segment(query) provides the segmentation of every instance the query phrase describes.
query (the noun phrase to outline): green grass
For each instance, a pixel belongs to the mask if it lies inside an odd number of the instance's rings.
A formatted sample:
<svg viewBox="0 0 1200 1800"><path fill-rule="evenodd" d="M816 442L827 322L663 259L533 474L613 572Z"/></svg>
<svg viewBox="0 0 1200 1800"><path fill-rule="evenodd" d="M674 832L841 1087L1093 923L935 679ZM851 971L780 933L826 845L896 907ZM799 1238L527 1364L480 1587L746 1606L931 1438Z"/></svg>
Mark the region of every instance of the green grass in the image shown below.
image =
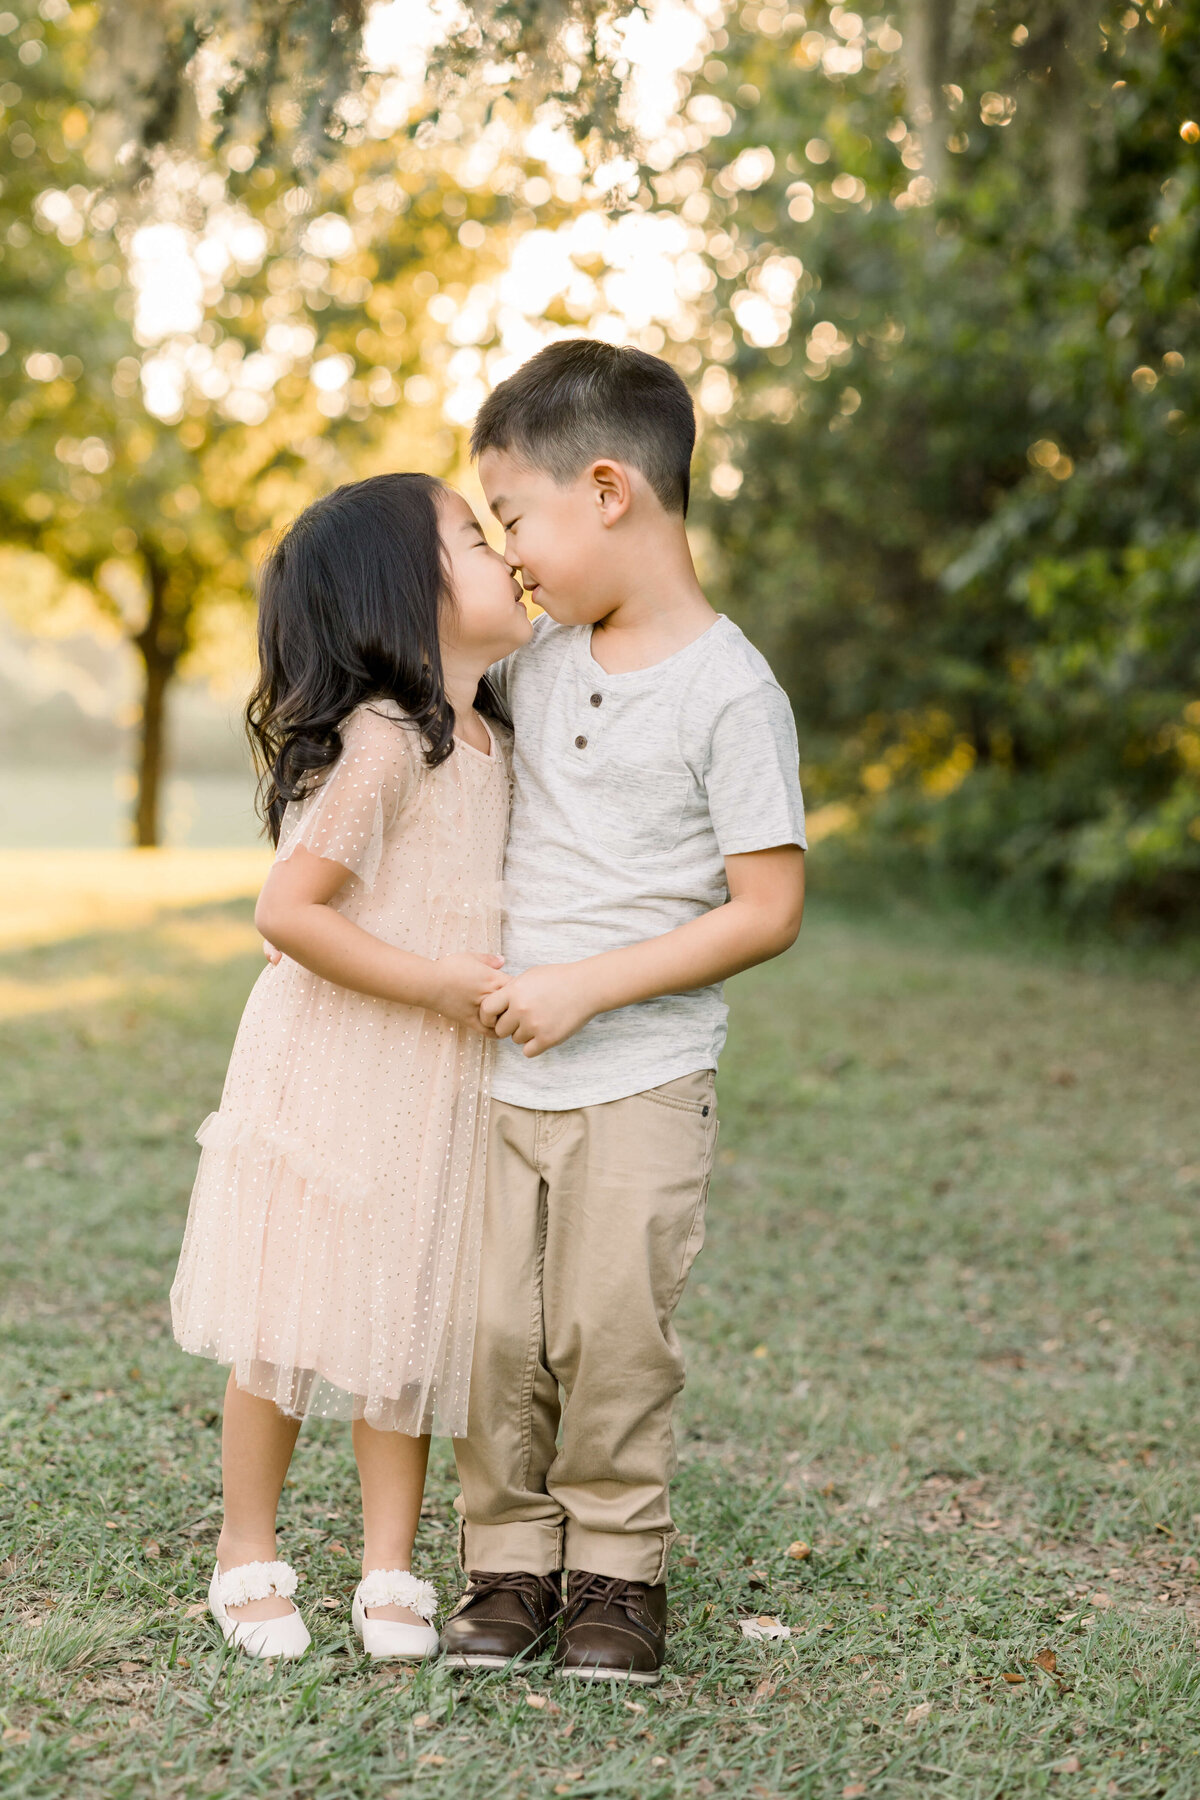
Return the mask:
<svg viewBox="0 0 1200 1800"><path fill-rule="evenodd" d="M1184 959L1048 947L954 918L840 913L817 900L796 952L737 984L708 1240L680 1314L692 1372L681 1410L671 1670L659 1692L574 1691L541 1666L514 1678L377 1670L359 1660L348 1626L357 1547L354 1472L344 1428L305 1430L282 1511L282 1550L300 1566L316 1652L301 1665L267 1670L226 1654L200 1615L218 1523L219 1370L174 1350L165 1304L194 1165L190 1131L215 1102L240 1005L258 963L246 906L200 909L152 930L26 952L0 960L0 1000L43 981L61 1009L0 1022L0 1193L7 1288L0 1334L0 1424L5 1450L0 1790L17 1796L440 1796L476 1800L521 1796L988 1797L1200 1795L1197 1417L1198 984ZM452 1461L436 1446L419 1560L453 1594ZM747 1643L736 1621L766 1612L791 1626L786 1643ZM117 985L103 1004L69 1006L73 980L100 971Z"/></svg>

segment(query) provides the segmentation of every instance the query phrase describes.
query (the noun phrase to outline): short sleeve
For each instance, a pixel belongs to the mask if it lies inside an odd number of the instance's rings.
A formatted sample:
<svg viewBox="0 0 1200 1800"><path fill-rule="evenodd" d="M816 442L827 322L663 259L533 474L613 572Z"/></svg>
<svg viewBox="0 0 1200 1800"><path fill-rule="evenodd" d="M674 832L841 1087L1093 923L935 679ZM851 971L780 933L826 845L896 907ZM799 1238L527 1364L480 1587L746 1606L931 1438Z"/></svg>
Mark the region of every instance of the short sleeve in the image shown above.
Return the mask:
<svg viewBox="0 0 1200 1800"><path fill-rule="evenodd" d="M710 738L705 784L711 821L723 857L792 844L806 849L803 802L798 767L798 744L794 720L787 696L777 684L765 681L726 704L718 716Z"/></svg>
<svg viewBox="0 0 1200 1800"><path fill-rule="evenodd" d="M357 709L341 726L343 751L312 793L286 807L276 860L285 860L299 847L346 868L369 888L375 881L386 835L412 793L419 778L420 752L416 731L395 714L366 705Z"/></svg>

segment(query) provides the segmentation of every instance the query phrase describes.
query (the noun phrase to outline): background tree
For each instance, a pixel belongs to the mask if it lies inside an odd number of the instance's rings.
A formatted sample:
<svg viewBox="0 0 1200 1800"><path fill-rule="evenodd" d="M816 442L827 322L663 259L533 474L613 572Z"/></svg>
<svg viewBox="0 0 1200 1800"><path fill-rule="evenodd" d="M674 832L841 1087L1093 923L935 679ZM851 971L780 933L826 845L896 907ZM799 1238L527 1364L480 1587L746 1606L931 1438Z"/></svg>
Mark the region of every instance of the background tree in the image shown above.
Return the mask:
<svg viewBox="0 0 1200 1800"><path fill-rule="evenodd" d="M103 111L107 142L129 174L141 174L157 148L192 149L214 137L218 152L235 143L251 146L256 164L274 161L304 169L329 160L339 146L354 141L369 102L371 75L362 50L371 7L363 0L262 0L252 9L236 2L196 5L193 0L109 0L103 10L93 88ZM429 118L471 102L481 85L526 111L547 104L583 138L590 138L600 152L625 133L619 110L621 39L617 26L635 7L606 0L467 0L460 11L431 9ZM210 89L207 104L198 103L198 79Z"/></svg>
<svg viewBox="0 0 1200 1800"><path fill-rule="evenodd" d="M251 603L253 565L262 541L321 488L378 465L452 468L457 446L435 415L446 346L429 306L440 286L496 269L514 212L513 195L464 185L454 138L417 144L364 134L299 186L270 165L163 156L131 218L97 179L97 151L84 93L93 45L88 13L49 2L7 32L4 103L11 171L0 197L0 397L0 531L92 586L100 605L122 621L144 668L134 834L139 845L158 843L167 691L209 611Z"/></svg>
<svg viewBox="0 0 1200 1800"><path fill-rule="evenodd" d="M712 144L695 198L719 279L701 396L714 423L707 440L712 492L701 510L724 596L778 662L801 712L813 791L873 837L996 884L1020 884L1076 907L1179 914L1200 900L1200 609L1196 607L1197 359L1196 42L1180 13L1161 8L980 10L969 31L908 47L897 25L834 6L799 14L745 6L698 85L727 110L731 130ZM666 176L669 199L686 179L681 167Z"/></svg>

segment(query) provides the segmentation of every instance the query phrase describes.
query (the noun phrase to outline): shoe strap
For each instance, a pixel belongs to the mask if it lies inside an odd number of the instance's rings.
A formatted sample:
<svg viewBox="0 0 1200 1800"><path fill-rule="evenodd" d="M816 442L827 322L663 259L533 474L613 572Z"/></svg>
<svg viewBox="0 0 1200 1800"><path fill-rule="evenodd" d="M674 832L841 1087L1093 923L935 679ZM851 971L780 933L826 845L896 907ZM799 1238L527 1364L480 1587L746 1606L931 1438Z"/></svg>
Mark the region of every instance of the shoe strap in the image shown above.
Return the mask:
<svg viewBox="0 0 1200 1800"><path fill-rule="evenodd" d="M415 1577L408 1569L372 1570L361 1582L357 1591L359 1600L364 1608L393 1605L407 1608L428 1622L434 1617L439 1602L433 1582Z"/></svg>
<svg viewBox="0 0 1200 1800"><path fill-rule="evenodd" d="M221 1604L227 1608L240 1606L275 1595L289 1600L295 1592L300 1578L294 1568L285 1561L257 1561L224 1571L218 1570L217 1591Z"/></svg>

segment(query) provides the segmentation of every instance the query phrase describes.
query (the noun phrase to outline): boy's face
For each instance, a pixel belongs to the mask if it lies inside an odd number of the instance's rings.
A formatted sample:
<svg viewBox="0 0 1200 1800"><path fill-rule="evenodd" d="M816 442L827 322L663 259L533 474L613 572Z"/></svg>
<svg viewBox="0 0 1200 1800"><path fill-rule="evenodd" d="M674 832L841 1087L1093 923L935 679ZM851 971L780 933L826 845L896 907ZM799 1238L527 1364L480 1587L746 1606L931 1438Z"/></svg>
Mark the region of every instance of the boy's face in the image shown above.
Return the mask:
<svg viewBox="0 0 1200 1800"><path fill-rule="evenodd" d="M529 597L561 624L591 624L606 616L614 604L611 545L607 530L614 521L612 497L596 474L611 465L597 464L585 470L571 484L563 485L545 471L528 466L508 452L488 449L479 457L479 474L490 508L505 530L505 557L511 568L520 570Z"/></svg>

